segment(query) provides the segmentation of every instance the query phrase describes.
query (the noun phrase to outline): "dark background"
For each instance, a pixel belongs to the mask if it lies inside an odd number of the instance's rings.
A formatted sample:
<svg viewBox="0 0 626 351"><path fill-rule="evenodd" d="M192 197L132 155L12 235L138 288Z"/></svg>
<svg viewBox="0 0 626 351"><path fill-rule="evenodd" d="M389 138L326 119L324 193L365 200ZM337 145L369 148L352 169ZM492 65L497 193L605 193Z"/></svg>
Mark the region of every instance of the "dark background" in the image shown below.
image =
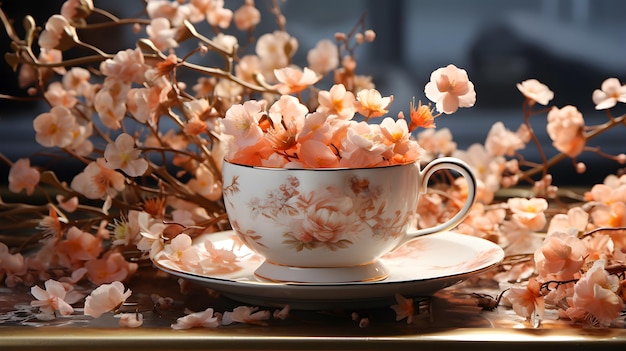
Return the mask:
<svg viewBox="0 0 626 351"><path fill-rule="evenodd" d="M477 90L477 106L438 119L438 128L449 128L460 148L466 148L473 143L483 143L490 126L497 121L503 121L508 128L516 129L522 121L521 107L523 98L514 85L528 78L535 78L548 85L556 94L552 104L561 107L568 104L578 106L588 124L598 124L606 121L606 113L594 110L591 94L606 78L615 77L626 83L626 25L623 20L626 2L619 0L428 0L340 0L290 0L282 4L287 20L287 30L300 41L295 63L305 65L306 52L321 38L332 38L335 32L348 32L365 12L368 27L377 33L376 41L358 49L358 73L373 75L378 89L385 95L394 94L395 100L391 113L392 117L400 110L407 111L411 97L425 101L423 89L434 69L452 63L467 70ZM23 103L0 101L0 152L13 160L42 151L35 141L32 120L46 108L45 104L33 102ZM567 159L553 170L558 184L579 185L602 181L606 175L619 169L620 165L591 154L585 154L579 158L588 164L588 173L577 175ZM40 26L51 14L58 13L63 1L17 0L3 0L1 7L19 24L26 13L33 15ZM593 141L589 145L602 145L603 151L615 154L626 151L623 126ZM136 14L141 8L142 0L94 0L95 4L121 16ZM16 76L4 62L0 62L0 94L25 95L17 86ZM123 31L116 31L103 41L111 51L134 46L132 38ZM533 126L546 145L547 154L553 154L545 132L545 114L533 117ZM265 23L254 32L260 34L276 28L266 11L269 1L257 0L256 5L264 11ZM4 53L10 49L7 35L0 30L0 49ZM0 182L6 182L7 169L3 164L0 168ZM538 160L533 148L523 152L530 159ZM226 6L235 10L242 1L227 1ZM618 105L614 114L626 113L626 107ZM56 167L72 167L71 164L55 164Z"/></svg>

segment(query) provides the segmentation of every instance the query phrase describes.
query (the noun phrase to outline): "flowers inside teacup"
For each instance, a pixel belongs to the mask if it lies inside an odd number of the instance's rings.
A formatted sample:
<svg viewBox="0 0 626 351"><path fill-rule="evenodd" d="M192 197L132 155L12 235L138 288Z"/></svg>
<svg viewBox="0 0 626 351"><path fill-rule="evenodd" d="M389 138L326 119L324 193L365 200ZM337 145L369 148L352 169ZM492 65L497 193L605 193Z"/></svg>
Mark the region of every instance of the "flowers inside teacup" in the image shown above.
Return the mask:
<svg viewBox="0 0 626 351"><path fill-rule="evenodd" d="M227 161L223 163L224 195L225 205L232 227L249 247L264 257L265 261L256 271L257 276L274 281L305 282L313 283L330 282L373 281L383 279L390 273L378 260L381 256L417 236L450 229L459 223L467 214L475 198L475 180L468 166L460 160L448 157L432 161L422 170L417 162L401 165L365 168L295 169L258 167L235 164ZM420 192L424 192L432 173L449 168L460 173L468 182L468 196L463 208L448 221L431 228L412 230Z"/></svg>

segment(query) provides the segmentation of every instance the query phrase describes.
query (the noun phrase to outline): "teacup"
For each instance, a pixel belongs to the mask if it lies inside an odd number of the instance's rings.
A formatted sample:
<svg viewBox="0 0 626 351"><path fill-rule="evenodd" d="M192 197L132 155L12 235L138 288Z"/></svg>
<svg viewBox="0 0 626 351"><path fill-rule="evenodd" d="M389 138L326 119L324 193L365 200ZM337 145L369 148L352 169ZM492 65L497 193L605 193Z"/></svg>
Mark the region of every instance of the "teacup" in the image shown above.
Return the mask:
<svg viewBox="0 0 626 351"><path fill-rule="evenodd" d="M314 169L264 168L223 162L223 191L226 209L232 227L245 244L266 259L254 273L260 278L276 282L331 283L383 280L390 273L379 260L381 256L418 236L448 230L460 223L467 215L475 199L476 180L468 165L456 158L444 157L432 161L421 170L419 163L370 168ZM451 218L445 222L430 228L412 229L420 193L426 192L429 180L434 173L442 170L454 170L466 178L468 195L463 207Z"/></svg>

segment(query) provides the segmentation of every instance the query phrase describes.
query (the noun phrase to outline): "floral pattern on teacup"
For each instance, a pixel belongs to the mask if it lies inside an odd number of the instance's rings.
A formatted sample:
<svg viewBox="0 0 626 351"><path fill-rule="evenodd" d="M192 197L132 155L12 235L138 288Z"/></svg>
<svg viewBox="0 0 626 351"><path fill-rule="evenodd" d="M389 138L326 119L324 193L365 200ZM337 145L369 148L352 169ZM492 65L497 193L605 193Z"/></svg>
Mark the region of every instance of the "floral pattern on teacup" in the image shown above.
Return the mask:
<svg viewBox="0 0 626 351"><path fill-rule="evenodd" d="M351 246L359 233L369 231L376 239L387 240L401 236L415 213L408 209L394 211L392 215L386 214L387 201L382 196L382 188L365 177L349 176L344 187L330 186L303 193L300 188L300 180L295 176L289 176L286 181L276 188L268 190L264 197L252 197L248 203L249 208L253 217L269 220L276 228L281 228L284 239L282 243L287 247L298 251L324 248L334 251ZM244 241L266 247L253 228L243 228L239 221L232 220L233 229L241 235ZM239 194L238 177L233 175L231 184L225 187L224 193L226 201Z"/></svg>

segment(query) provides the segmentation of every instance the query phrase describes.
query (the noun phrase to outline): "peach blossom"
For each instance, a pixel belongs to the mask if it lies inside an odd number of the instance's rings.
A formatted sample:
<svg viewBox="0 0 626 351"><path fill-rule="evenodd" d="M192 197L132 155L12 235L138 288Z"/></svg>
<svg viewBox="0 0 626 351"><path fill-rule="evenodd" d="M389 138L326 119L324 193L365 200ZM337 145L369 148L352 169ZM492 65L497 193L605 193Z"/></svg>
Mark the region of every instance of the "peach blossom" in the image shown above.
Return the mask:
<svg viewBox="0 0 626 351"><path fill-rule="evenodd" d="M585 231L589 223L589 214L584 210L580 207L574 207L568 210L567 214L560 213L555 215L551 218L549 226L547 232L548 234L557 231L565 231L574 230L579 233L581 233Z"/></svg>
<svg viewBox="0 0 626 351"><path fill-rule="evenodd" d="M72 226L67 231L65 239L61 240L56 246L57 253L66 267L73 267L78 265L82 265L83 262L97 258L102 250L101 242L92 234L85 232L74 226Z"/></svg>
<svg viewBox="0 0 626 351"><path fill-rule="evenodd" d="M601 88L594 90L592 97L594 103L596 104L595 109L597 110L608 109L613 107L619 102L626 103L626 85L622 85L617 78L608 78L602 83Z"/></svg>
<svg viewBox="0 0 626 351"><path fill-rule="evenodd" d="M560 109L554 106L548 113L547 118L548 122L546 127L548 134L552 140L555 148L560 151L573 158L579 155L583 150L586 142L586 138L584 132L585 123L582 115L576 107L569 105Z"/></svg>
<svg viewBox="0 0 626 351"><path fill-rule="evenodd" d="M75 95L76 91L66 90L61 82L52 82L48 87L44 95L44 96L51 106L63 106L68 108L72 108L77 104L78 100Z"/></svg>
<svg viewBox="0 0 626 351"><path fill-rule="evenodd" d="M121 123L125 116L127 111L126 104L130 85L114 78L106 78L102 87L96 94L94 100L94 107L100 119L105 126L111 129L116 130L121 128Z"/></svg>
<svg viewBox="0 0 626 351"><path fill-rule="evenodd" d="M517 150L523 149L526 145L526 144L518 134L513 132L506 128L502 122L498 121L492 125L485 141L485 146L488 152L496 156L514 156Z"/></svg>
<svg viewBox="0 0 626 351"><path fill-rule="evenodd" d="M36 132L36 141L41 145L45 147L67 147L73 142L73 133L76 123L76 118L69 109L63 106L55 106L51 108L50 112L42 113L33 120L33 126Z"/></svg>
<svg viewBox="0 0 626 351"><path fill-rule="evenodd" d="M130 277L137 270L138 266L136 263L127 262L120 252L112 252L112 253L102 258L89 260L85 262L84 266L87 270L86 275L89 280L94 284L99 285L116 281L123 281Z"/></svg>
<svg viewBox="0 0 626 351"><path fill-rule="evenodd" d="M261 310L257 307L238 306L231 312L225 312L222 321L221 325L228 325L234 322L251 324L262 325L266 324L262 321L268 320L271 316L270 311L266 310Z"/></svg>
<svg viewBox="0 0 626 351"><path fill-rule="evenodd" d="M63 284L55 280L49 279L44 283L45 287L45 290L38 286L33 286L31 289L31 294L37 299L31 302L31 306L38 307L40 311L46 314L53 315L57 310L61 315L66 316L72 314L74 310L65 300L66 294L67 293Z"/></svg>
<svg viewBox="0 0 626 351"><path fill-rule="evenodd" d="M385 165L389 162L385 162L384 157L392 148L384 143L385 139L380 130L380 126L363 122L353 124L353 126L347 130L346 138L342 141L340 165L344 167L355 168L372 167Z"/></svg>
<svg viewBox="0 0 626 351"><path fill-rule="evenodd" d="M75 28L71 25L65 17L57 14L49 18L45 24L45 28L39 36L38 43L40 47L47 49L56 49L65 46L64 41L76 36Z"/></svg>
<svg viewBox="0 0 626 351"><path fill-rule="evenodd" d="M526 286L521 287L515 286L511 287L506 297L511 303L513 309L517 315L524 317L530 320L535 316L539 317L539 319L543 319L544 311L544 299L540 294L540 284L536 279L531 278Z"/></svg>
<svg viewBox="0 0 626 351"><path fill-rule="evenodd" d="M100 158L93 162L89 163L83 171L74 177L71 183L71 188L90 199L102 199L108 196L114 196L117 192L122 191L125 187L125 177L120 173L106 167L104 158Z"/></svg>
<svg viewBox="0 0 626 351"><path fill-rule="evenodd" d="M440 68L432 72L429 83L426 84L425 89L426 97L435 103L438 111L447 114L451 114L457 111L459 107L472 107L476 100L476 95L473 84L469 79L466 71L451 64L444 68Z"/></svg>
<svg viewBox="0 0 626 351"><path fill-rule="evenodd" d="M177 33L177 29L171 27L170 22L167 18L159 17L151 19L150 25L146 25L146 31L149 38L152 42L159 50L163 51L169 49L178 47L178 43L175 38Z"/></svg>
<svg viewBox="0 0 626 351"><path fill-rule="evenodd" d="M225 133L235 137L235 142L238 147L247 147L258 143L263 137L263 132L259 125L259 121L261 117L265 112L265 104L261 102L253 100L249 100L241 104L233 105L226 113L222 121L222 128Z"/></svg>
<svg viewBox="0 0 626 351"><path fill-rule="evenodd" d="M318 93L318 100L319 104L317 111L328 114L333 114L344 120L351 120L357 110L354 106L355 102L355 98L353 93L347 90L343 84L337 84L332 86L330 90L328 91L323 90Z"/></svg>
<svg viewBox="0 0 626 351"><path fill-rule="evenodd" d="M422 159L429 161L440 155L452 155L457 148L457 144L453 140L452 134L448 128L444 128L436 130L434 129L429 129L419 132L416 138L418 143L424 151L424 156Z"/></svg>
<svg viewBox="0 0 626 351"><path fill-rule="evenodd" d="M146 71L146 67L144 63L143 54L139 48L135 49L136 50L128 49L123 51L119 51L112 59L108 59L101 63L100 67L100 71L109 78L117 80L127 84L133 82L140 84L144 81L144 75Z"/></svg>
<svg viewBox="0 0 626 351"><path fill-rule="evenodd" d="M224 8L224 0L213 0L204 2L209 6L205 10L206 16L208 23L212 26L216 26L225 29L229 27L233 17L233 13L230 9ZM196 5L200 2L195 0L194 5L198 6Z"/></svg>
<svg viewBox="0 0 626 351"><path fill-rule="evenodd" d="M323 75L337 68L339 64L339 52L336 44L326 38L317 42L316 46L307 53L307 61L309 68L318 73Z"/></svg>
<svg viewBox="0 0 626 351"><path fill-rule="evenodd" d="M233 16L233 20L238 30L244 31L248 31L253 29L256 25L260 23L261 19L261 14L259 10L254 6L254 0L247 0L244 4L235 11Z"/></svg>
<svg viewBox="0 0 626 351"><path fill-rule="evenodd" d="M544 84L535 79L529 79L517 84L518 90L527 98L531 105L535 103L535 102L545 106L553 99L554 93Z"/></svg>
<svg viewBox="0 0 626 351"><path fill-rule="evenodd" d="M194 23L198 22L204 19L204 14L199 18L192 18L190 9L186 8L177 1L159 0L152 0L147 2L146 6L146 10L150 18L154 18L163 17L168 19L175 28L182 24L183 20L189 18Z"/></svg>
<svg viewBox="0 0 626 351"><path fill-rule="evenodd" d="M533 198L529 199L521 198L509 198L506 203L513 214L512 219L521 225L531 230L539 230L543 229L547 222L547 219L545 213L548 207L547 199L541 198Z"/></svg>
<svg viewBox="0 0 626 351"><path fill-rule="evenodd" d="M196 327L214 328L219 326L220 322L218 318L214 313L214 311L212 308L208 308L204 311L200 312L191 313L183 317L177 319L176 323L172 324L170 328L179 330L182 329L188 329Z"/></svg>
<svg viewBox="0 0 626 351"><path fill-rule="evenodd" d="M8 187L11 192L18 193L25 189L27 195L31 195L38 184L40 180L40 174L38 170L30 166L30 159L26 158L21 158L14 163L10 168L8 178L9 183Z"/></svg>
<svg viewBox="0 0 626 351"><path fill-rule="evenodd" d="M536 250L534 258L539 275L541 277L549 275L557 275L564 280L572 279L579 271L585 262L585 257L587 254L587 249L585 243L573 235L563 232L556 231L547 235L541 247Z"/></svg>
<svg viewBox="0 0 626 351"><path fill-rule="evenodd" d="M624 307L624 303L616 293L619 286L619 278L613 275L609 275L604 268L606 262L603 260L594 261L593 267L574 285L573 305L584 310L593 316L594 321L603 326L609 326L615 318L619 317Z"/></svg>
<svg viewBox="0 0 626 351"><path fill-rule="evenodd" d="M115 281L109 284L105 284L101 285L92 291L90 295L85 298L84 314L97 318L103 314L118 309L133 292L129 289L124 291L125 287L120 281Z"/></svg>
<svg viewBox="0 0 626 351"><path fill-rule="evenodd" d="M133 177L141 176L148 170L148 162L140 156L141 151L135 147L135 139L130 135L126 133L121 133L116 139L114 143L109 143L106 147L104 154L106 161L105 166L111 169L120 169L125 172L128 176Z"/></svg>
<svg viewBox="0 0 626 351"><path fill-rule="evenodd" d="M592 213L592 218L595 225L599 227L620 227L626 225L626 203L619 201L617 202L613 202L608 205L602 204L596 206Z"/></svg>
<svg viewBox="0 0 626 351"><path fill-rule="evenodd" d="M160 259L164 259L182 268L192 269L197 266L198 266L200 259L198 252L192 245L192 240L189 235L182 233L173 238L169 243L165 245L163 250L160 255Z"/></svg>
<svg viewBox="0 0 626 351"><path fill-rule="evenodd" d="M260 58L261 65L267 73L272 73L274 69L283 68L289 65L292 57L295 53L298 47L297 39L286 32L282 31L275 31L272 33L266 33L260 36L256 42L255 51L256 55Z"/></svg>
<svg viewBox="0 0 626 351"><path fill-rule="evenodd" d="M358 92L356 97L355 106L356 110L362 115L369 119L370 118L379 117L387 113L389 107L393 101L393 96L383 97L377 89L365 89Z"/></svg>
<svg viewBox="0 0 626 351"><path fill-rule="evenodd" d="M256 84L255 75L261 71L261 62L258 56L254 55L246 55L240 58L238 63L235 67L235 72L236 76L246 82Z"/></svg>
<svg viewBox="0 0 626 351"><path fill-rule="evenodd" d="M221 184L217 180L211 170L206 166L206 165L202 164L195 170L194 178L190 179L187 184L190 190L213 201L216 201L221 198L222 191L221 188Z"/></svg>
<svg viewBox="0 0 626 351"><path fill-rule="evenodd" d="M331 168L339 166L339 159L336 153L324 143L318 140L308 140L301 143L299 158L305 168Z"/></svg>
<svg viewBox="0 0 626 351"><path fill-rule="evenodd" d="M70 20L77 20L89 14L93 11L94 7L93 0L66 0L63 4L60 12L62 16Z"/></svg>
<svg viewBox="0 0 626 351"><path fill-rule="evenodd" d="M5 278L5 284L9 287L13 287L22 281L22 277L26 275L28 267L26 266L24 258L22 254L18 253L13 254L9 252L8 246L0 241L0 278Z"/></svg>
<svg viewBox="0 0 626 351"><path fill-rule="evenodd" d="M282 94L292 94L297 93L318 82L322 78L312 70L306 67L302 70L297 67L290 66L274 70L274 75L279 83L275 87L276 90Z"/></svg>

